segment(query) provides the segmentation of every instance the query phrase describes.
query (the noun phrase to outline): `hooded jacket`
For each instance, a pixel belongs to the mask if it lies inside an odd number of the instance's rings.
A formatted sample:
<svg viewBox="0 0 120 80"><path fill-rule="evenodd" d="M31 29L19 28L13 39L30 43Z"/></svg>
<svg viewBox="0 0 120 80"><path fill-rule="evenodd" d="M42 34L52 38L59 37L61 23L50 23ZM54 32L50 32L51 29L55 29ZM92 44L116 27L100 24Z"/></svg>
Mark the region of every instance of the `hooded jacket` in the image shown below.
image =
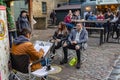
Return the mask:
<svg viewBox="0 0 120 80"><path fill-rule="evenodd" d="M30 57L30 62L36 61L37 60L43 56L44 52L45 51L41 50L38 52L34 49L34 45L29 41L29 39L24 36L20 35L22 36L20 36L13 41L13 44L11 49L11 53L15 55L19 55L28 54ZM38 64L35 64L31 67L32 71L36 70L40 68L41 68L41 64L40 63L36 63Z"/></svg>

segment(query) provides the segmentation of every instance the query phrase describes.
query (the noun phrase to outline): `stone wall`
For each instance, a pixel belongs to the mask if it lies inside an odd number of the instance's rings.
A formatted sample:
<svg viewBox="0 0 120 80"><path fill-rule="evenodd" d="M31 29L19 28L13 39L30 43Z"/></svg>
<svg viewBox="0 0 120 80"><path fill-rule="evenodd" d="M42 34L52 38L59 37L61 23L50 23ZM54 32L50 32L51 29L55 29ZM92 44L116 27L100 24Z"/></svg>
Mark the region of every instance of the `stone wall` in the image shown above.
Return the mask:
<svg viewBox="0 0 120 80"><path fill-rule="evenodd" d="M33 0L33 15L37 21L37 22L34 26L35 29L41 29L42 27L42 30L44 25L44 29L45 29L47 25L47 21L51 18L49 18L50 14L52 11L52 10L56 8L58 3L63 3L69 1L67 0ZM42 13L42 2L46 2L47 4L47 13ZM42 19L45 18L47 19Z"/></svg>
<svg viewBox="0 0 120 80"><path fill-rule="evenodd" d="M35 18L35 19L37 23L34 25L34 29L46 29L47 27L47 23L46 25L47 22L46 17L39 17Z"/></svg>

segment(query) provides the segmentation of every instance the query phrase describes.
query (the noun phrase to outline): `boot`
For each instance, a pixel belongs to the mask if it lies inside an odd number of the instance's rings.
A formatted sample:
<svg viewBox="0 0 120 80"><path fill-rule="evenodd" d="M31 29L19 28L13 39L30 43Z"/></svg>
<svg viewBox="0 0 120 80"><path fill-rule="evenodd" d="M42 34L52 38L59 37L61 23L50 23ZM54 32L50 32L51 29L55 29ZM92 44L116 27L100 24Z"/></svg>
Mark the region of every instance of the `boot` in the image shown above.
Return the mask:
<svg viewBox="0 0 120 80"><path fill-rule="evenodd" d="M60 61L60 65L66 64L68 61L67 59L62 59L64 60Z"/></svg>

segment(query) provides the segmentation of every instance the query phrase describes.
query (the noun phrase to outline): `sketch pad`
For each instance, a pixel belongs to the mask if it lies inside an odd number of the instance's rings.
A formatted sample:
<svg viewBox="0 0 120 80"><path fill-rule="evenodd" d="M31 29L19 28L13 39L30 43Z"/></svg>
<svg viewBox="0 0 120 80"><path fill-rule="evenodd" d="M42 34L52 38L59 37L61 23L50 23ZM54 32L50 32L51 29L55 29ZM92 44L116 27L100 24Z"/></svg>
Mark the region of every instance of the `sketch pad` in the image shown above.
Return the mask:
<svg viewBox="0 0 120 80"><path fill-rule="evenodd" d="M41 48L44 50L44 56L45 56L51 47L52 45L52 43L43 41L36 41L34 47L38 52Z"/></svg>

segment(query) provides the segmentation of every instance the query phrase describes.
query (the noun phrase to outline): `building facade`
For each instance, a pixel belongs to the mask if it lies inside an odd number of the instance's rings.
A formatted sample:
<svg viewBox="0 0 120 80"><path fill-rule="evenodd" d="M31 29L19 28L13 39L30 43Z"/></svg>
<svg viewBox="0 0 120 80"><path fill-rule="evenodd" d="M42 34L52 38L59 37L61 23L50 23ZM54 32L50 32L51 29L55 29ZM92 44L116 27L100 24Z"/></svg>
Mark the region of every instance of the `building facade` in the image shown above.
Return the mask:
<svg viewBox="0 0 120 80"><path fill-rule="evenodd" d="M75 10L79 10L80 12L81 18L84 18L84 12L89 12L87 11L95 12L96 7L95 9L96 5L96 0L69 0L67 4L65 5L63 5L55 9L57 13L57 24L61 21L63 21L65 16L66 16L69 10L72 10L74 13Z"/></svg>
<svg viewBox="0 0 120 80"><path fill-rule="evenodd" d="M67 0L33 0L33 16L36 17L49 17L49 16L52 11L53 10L59 5L63 4L67 2Z"/></svg>
<svg viewBox="0 0 120 80"><path fill-rule="evenodd" d="M53 10L57 7L63 5L61 4L65 4L69 1L67 0L33 0L32 5L32 11L33 15L37 22L37 24L35 24L36 28L40 28L39 24L40 25L43 26L45 29L47 26L47 21L49 20L49 16L52 11ZM20 13L20 11L25 10L29 11L28 10L28 4L25 4L24 0L14 0L16 1L11 1L10 5L12 12L13 16L14 14L15 20L16 21ZM39 23L40 22L42 23Z"/></svg>
<svg viewBox="0 0 120 80"><path fill-rule="evenodd" d="M33 0L33 15L35 19L37 22L38 23L33 26L37 29L42 29L47 27L48 25L47 26L48 20L51 18L49 17L51 12L56 8L59 6L61 6L61 4L63 4L67 2L67 0Z"/></svg>
<svg viewBox="0 0 120 80"><path fill-rule="evenodd" d="M17 0L19 1L13 1L11 2L11 6L12 10L11 8L12 12L13 16L14 14L15 20L16 21L20 13L20 11L24 10L28 11L28 4L25 5L25 2L20 0L21 1Z"/></svg>

